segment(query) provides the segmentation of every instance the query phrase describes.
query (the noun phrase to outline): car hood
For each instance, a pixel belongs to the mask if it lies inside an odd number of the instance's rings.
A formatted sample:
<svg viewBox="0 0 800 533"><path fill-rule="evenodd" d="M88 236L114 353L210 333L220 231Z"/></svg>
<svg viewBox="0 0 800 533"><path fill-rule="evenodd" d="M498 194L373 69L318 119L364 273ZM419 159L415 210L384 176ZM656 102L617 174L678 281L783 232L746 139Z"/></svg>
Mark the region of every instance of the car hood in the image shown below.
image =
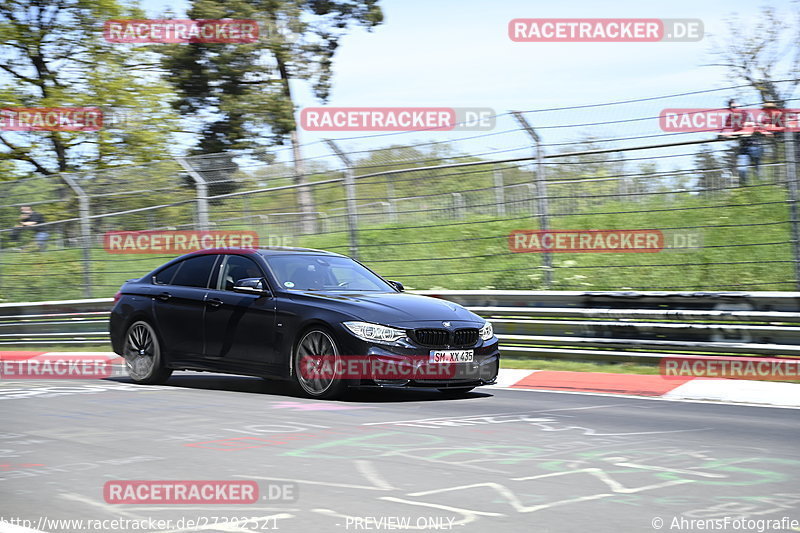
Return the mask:
<svg viewBox="0 0 800 533"><path fill-rule="evenodd" d="M464 321L482 323L483 319L460 305L444 300L425 296L403 293L344 292L328 292L305 291L292 294L292 299L297 301L304 300L313 305L318 304L344 312L365 321L390 325L402 326L423 321Z"/></svg>

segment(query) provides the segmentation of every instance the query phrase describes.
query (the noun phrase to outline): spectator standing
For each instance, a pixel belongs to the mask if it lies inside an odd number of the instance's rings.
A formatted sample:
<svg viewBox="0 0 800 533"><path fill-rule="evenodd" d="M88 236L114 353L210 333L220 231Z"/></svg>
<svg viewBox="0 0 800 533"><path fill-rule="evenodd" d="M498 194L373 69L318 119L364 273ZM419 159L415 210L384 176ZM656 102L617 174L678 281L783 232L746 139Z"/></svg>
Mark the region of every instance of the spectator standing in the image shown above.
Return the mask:
<svg viewBox="0 0 800 533"><path fill-rule="evenodd" d="M26 229L31 229L35 231L35 235L34 239L40 251L45 251L49 236L48 232L41 228L35 228L45 222L44 216L35 211L29 206L20 206L20 213L19 222L11 233L11 240L14 247L18 248L20 243L20 239L22 235L22 231Z"/></svg>
<svg viewBox="0 0 800 533"><path fill-rule="evenodd" d="M721 136L737 139L736 158L736 166L740 185L747 185L749 169L752 168L756 179L760 176L760 164L764 151L760 133L752 118L747 112L742 110L735 99L729 99L728 104L728 114Z"/></svg>

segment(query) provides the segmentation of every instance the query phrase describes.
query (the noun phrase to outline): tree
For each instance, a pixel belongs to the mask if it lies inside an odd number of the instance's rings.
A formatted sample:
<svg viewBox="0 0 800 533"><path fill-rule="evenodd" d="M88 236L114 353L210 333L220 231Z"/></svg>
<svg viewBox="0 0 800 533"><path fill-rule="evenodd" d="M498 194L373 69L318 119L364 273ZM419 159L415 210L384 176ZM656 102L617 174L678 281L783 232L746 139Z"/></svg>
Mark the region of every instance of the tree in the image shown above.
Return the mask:
<svg viewBox="0 0 800 533"><path fill-rule="evenodd" d="M181 114L201 120L201 126L194 154L253 148L270 144L283 144L288 137L293 147L297 185L303 185L305 180L294 115L295 107L290 81L297 80L310 83L317 98L325 103L330 95L333 60L339 41L350 24L360 24L370 29L383 21L383 15L375 0L194 0L187 14L194 19L254 19L259 22L260 38L256 43L237 44L195 43L165 47L163 63L180 95L175 105ZM314 205L311 193L305 186L298 189L298 205L305 216L304 231L312 231Z"/></svg>
<svg viewBox="0 0 800 533"><path fill-rule="evenodd" d="M105 42L102 33L103 24L107 19L142 16L138 9L122 7L116 0L62 0L50 2L39 0L17 0L0 2L0 101L4 107L100 107L106 116L102 130L91 132L38 131L19 132L0 131L0 163L11 164L11 171L3 176L7 179L36 173L43 175L140 163L168 156L168 132L175 129L177 116L168 106L173 94L168 85L157 78L155 58L145 49ZM128 116L123 120L109 120L109 115Z"/></svg>
<svg viewBox="0 0 800 533"><path fill-rule="evenodd" d="M719 62L712 65L726 67L732 79L744 82L758 92L763 103L772 102L783 109L800 81L800 10L796 9L800 5L796 0L793 4L794 10L787 16L777 12L772 6L766 6L761 9L761 17L750 27L737 15L731 16L727 22L727 33L724 46L715 45L711 52L719 58ZM778 83L782 80L789 80L784 84Z"/></svg>
<svg viewBox="0 0 800 533"><path fill-rule="evenodd" d="M723 187L722 179L723 177L723 172L726 167L723 157L717 158L714 151L706 145L702 145L694 157L696 167L699 173L697 184L697 188L707 194L713 190Z"/></svg>
<svg viewBox="0 0 800 533"><path fill-rule="evenodd" d="M552 183L547 185L547 193L551 197L551 212L564 214L575 213L598 206L610 201L615 197L630 192L631 184L625 176L626 163L621 152L595 153L583 153L608 148L597 139L590 136L582 138L579 142L572 143L572 148L561 150L562 156L546 165L546 178L548 182L554 181L563 183Z"/></svg>

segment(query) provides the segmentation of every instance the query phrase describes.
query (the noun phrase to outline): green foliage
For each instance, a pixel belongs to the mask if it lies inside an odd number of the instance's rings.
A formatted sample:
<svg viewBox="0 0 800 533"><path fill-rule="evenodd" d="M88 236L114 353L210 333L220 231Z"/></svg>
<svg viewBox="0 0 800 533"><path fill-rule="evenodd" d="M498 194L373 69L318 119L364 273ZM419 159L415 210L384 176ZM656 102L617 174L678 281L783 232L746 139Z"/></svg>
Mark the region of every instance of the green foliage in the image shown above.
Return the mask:
<svg viewBox="0 0 800 533"><path fill-rule="evenodd" d="M141 11L134 7L127 7L114 0L68 0L56 3L22 0L0 4L0 66L5 74L0 80L0 98L6 107L100 107L104 113L104 127L97 132L3 132L1 136L4 149L0 154L4 179L14 178L36 172L40 174L103 168L124 164L141 163L168 156L169 132L178 130L176 116L169 105L174 93L157 74L155 58L149 48L107 43L102 34L103 24L107 19L141 17Z"/></svg>
<svg viewBox="0 0 800 533"><path fill-rule="evenodd" d="M293 104L289 80L302 80L310 83L316 96L325 102L330 92L334 53L349 24L356 24L371 28L382 22L382 13L375 0L193 0L187 14L194 19L253 19L259 22L260 34L259 42L244 44L197 43L161 47L163 64L180 95L174 106L182 115L211 117L204 121L195 153L210 153L256 147L283 141L295 128Z"/></svg>

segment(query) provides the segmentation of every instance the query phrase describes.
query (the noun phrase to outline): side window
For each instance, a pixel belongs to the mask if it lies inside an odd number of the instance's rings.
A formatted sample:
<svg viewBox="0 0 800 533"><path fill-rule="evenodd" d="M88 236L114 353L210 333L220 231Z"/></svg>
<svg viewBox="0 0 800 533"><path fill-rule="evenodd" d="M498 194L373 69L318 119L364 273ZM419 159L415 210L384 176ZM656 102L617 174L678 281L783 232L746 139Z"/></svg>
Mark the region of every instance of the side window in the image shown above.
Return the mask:
<svg viewBox="0 0 800 533"><path fill-rule="evenodd" d="M229 255L222 274L222 286L223 290L232 290L234 285L238 280L246 278L260 278L264 276L262 271L255 261L247 257L235 255Z"/></svg>
<svg viewBox="0 0 800 533"><path fill-rule="evenodd" d="M154 276L154 282L157 284L166 285L171 284L173 277L180 267L182 263L178 262L168 267L163 269Z"/></svg>
<svg viewBox="0 0 800 533"><path fill-rule="evenodd" d="M207 287L211 271L217 259L218 255L209 254L190 258L181 263L182 266L172 281L172 285L177 285L203 288Z"/></svg>

